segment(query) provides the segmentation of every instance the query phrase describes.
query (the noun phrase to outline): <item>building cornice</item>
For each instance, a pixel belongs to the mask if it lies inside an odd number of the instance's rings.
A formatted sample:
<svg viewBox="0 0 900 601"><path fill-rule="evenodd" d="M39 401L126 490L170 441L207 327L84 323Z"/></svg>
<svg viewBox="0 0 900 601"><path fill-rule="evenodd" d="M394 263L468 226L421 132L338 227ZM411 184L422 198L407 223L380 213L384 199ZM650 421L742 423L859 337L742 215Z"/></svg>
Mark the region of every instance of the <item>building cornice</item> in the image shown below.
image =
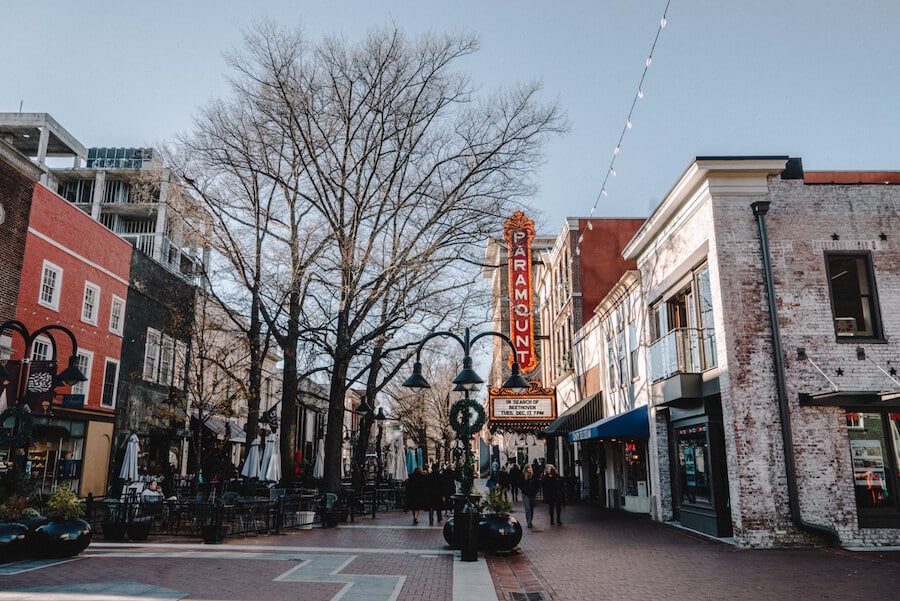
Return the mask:
<svg viewBox="0 0 900 601"><path fill-rule="evenodd" d="M762 196L768 193L768 177L779 174L785 169L789 156L761 156L757 157L699 157L695 158L655 210L623 250L622 255L626 260L637 260L647 247L682 210L704 194L735 196Z"/></svg>

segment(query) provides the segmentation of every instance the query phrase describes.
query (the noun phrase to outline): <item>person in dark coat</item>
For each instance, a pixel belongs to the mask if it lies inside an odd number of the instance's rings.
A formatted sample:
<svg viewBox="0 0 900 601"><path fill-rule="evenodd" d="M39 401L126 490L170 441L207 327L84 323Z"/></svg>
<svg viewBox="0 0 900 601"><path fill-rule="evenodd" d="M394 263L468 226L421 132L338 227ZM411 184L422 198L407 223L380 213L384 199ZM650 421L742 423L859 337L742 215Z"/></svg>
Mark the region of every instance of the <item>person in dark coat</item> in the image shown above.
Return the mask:
<svg viewBox="0 0 900 601"><path fill-rule="evenodd" d="M444 468L441 474L442 478L442 491L443 509L447 512L447 516L451 515L453 504L452 498L456 491L456 471L453 463L449 463Z"/></svg>
<svg viewBox="0 0 900 601"><path fill-rule="evenodd" d="M409 477L407 484L406 498L407 502L407 509L413 512L413 524L418 524L419 512L424 509L428 511L430 502L430 481L427 474L423 471L421 467L416 467L414 471Z"/></svg>
<svg viewBox="0 0 900 601"><path fill-rule="evenodd" d="M502 492L504 499L507 499L507 495L510 487L510 480L506 465L500 468L500 469L497 475L497 484L500 488Z"/></svg>
<svg viewBox="0 0 900 601"><path fill-rule="evenodd" d="M443 509L443 497L444 481L441 474L440 466L438 463L434 463L429 474L427 474L429 486L429 496L428 505L429 525L434 525L435 515L438 524L442 523Z"/></svg>
<svg viewBox="0 0 900 601"><path fill-rule="evenodd" d="M533 527L533 513L537 495L540 490L540 478L531 465L526 464L522 477L522 499L528 528Z"/></svg>
<svg viewBox="0 0 900 601"><path fill-rule="evenodd" d="M548 464L541 484L543 495L543 499L547 503L550 515L550 525L556 524L562 525L561 516L561 507L564 501L564 495L563 482L556 469L552 464Z"/></svg>
<svg viewBox="0 0 900 601"><path fill-rule="evenodd" d="M523 479L523 474L521 469L517 463L513 463L509 470L509 480L511 495L514 502L519 500L519 492L522 487Z"/></svg>

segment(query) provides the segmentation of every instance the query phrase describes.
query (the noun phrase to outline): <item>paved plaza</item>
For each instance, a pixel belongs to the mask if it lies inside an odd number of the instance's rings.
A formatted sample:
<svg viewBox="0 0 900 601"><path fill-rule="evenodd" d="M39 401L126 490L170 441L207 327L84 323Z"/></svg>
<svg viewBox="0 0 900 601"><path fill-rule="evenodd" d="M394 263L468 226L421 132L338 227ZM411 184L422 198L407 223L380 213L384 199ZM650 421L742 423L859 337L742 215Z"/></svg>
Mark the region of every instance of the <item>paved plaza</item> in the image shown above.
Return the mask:
<svg viewBox="0 0 900 601"><path fill-rule="evenodd" d="M745 550L649 519L582 504L564 508L563 526L549 526L544 506L537 509L534 529L525 531L518 554L482 557L476 562L460 562L457 552L447 549L440 526L412 525L411 514L400 511L356 518L356 522L334 528L290 531L285 534L229 538L223 545L203 545L196 539L150 539L144 544L106 543L99 537L82 556L66 561L32 561L0 565L0 601L17 600L51 601L157 599L351 601L400 600L404 601L585 600L719 600L890 599L900 595L900 550Z"/></svg>

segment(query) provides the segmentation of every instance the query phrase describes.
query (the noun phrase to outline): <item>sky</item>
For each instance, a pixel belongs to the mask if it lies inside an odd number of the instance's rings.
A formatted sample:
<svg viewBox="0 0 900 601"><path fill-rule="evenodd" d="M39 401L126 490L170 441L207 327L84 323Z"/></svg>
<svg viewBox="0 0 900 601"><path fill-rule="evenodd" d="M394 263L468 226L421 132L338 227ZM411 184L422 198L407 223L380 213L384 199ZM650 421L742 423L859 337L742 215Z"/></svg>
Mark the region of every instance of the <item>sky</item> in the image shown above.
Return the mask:
<svg viewBox="0 0 900 601"><path fill-rule="evenodd" d="M51 0L6 0L0 14L4 25L0 40L0 112L48 112L85 146L153 146L190 130L199 106L228 93L223 52L240 47L244 28L265 17L291 27L300 25L313 40L335 33L357 41L372 27L395 26L412 36L427 32L475 32L481 39L480 51L458 64L484 92L534 80L543 82L542 100L558 102L570 122L570 131L547 144L545 162L534 176L540 192L531 200L540 234L557 235L567 216L648 217L695 156L786 155L802 158L806 170L900 170L900 35L900 3L895 0L746 0L738 3L716 0L580 0L549 2L501 0L194 0L131 2ZM613 154L644 73L643 98L636 103L618 155ZM645 66L665 10L666 22L652 52L652 65Z"/></svg>

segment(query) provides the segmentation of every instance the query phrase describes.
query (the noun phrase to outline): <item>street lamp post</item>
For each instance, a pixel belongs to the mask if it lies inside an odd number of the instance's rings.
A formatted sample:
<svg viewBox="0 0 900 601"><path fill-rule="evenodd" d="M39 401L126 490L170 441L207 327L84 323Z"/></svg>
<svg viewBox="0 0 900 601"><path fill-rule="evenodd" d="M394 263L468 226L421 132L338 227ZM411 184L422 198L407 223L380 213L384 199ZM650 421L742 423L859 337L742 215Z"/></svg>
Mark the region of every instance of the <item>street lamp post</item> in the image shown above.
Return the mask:
<svg viewBox="0 0 900 601"><path fill-rule="evenodd" d="M61 385L69 386L88 379L78 367L77 352L78 348L75 336L69 329L57 324L49 324L30 333L23 322L16 320L8 320L0 324L0 334L10 330L20 335L25 343L22 360L18 363L15 375L15 403L6 411L12 411L15 415L10 440L9 454L12 459L17 448L26 448L31 440L21 440L20 431L26 410L28 393L48 393L54 388ZM52 372L31 374L31 355L33 344L41 336L46 336L50 340ZM53 335L54 330L63 333L70 339L72 350L67 367L60 374L55 374L57 362L57 342ZM13 381L13 375L4 364L0 364L0 383L4 388ZM0 423L0 427L5 426L5 418Z"/></svg>
<svg viewBox="0 0 900 601"><path fill-rule="evenodd" d="M422 374L421 352L426 342L436 337L446 337L455 340L462 348L464 353L462 370L451 382L463 391L463 398L454 403L450 409L450 424L464 445L464 463L461 476L462 493L454 495L454 538L461 550L461 560L466 561L477 561L477 548L474 535L476 525L472 515L474 511L471 505L470 496L474 479L474 456L471 449L471 439L483 426L485 419L484 410L478 402L470 398L471 391L478 385L484 382L474 370L471 355L471 346L481 338L492 336L500 338L508 344L512 352L512 357L516 358L516 349L509 337L499 332L487 331L471 336L470 329L466 328L462 337L448 331L433 332L421 340L418 345L412 375L401 385L415 389L431 388L429 383ZM502 387L514 390L526 390L529 386L528 382L521 376L519 362L513 361L511 368L511 374ZM462 532L464 526L466 531Z"/></svg>

